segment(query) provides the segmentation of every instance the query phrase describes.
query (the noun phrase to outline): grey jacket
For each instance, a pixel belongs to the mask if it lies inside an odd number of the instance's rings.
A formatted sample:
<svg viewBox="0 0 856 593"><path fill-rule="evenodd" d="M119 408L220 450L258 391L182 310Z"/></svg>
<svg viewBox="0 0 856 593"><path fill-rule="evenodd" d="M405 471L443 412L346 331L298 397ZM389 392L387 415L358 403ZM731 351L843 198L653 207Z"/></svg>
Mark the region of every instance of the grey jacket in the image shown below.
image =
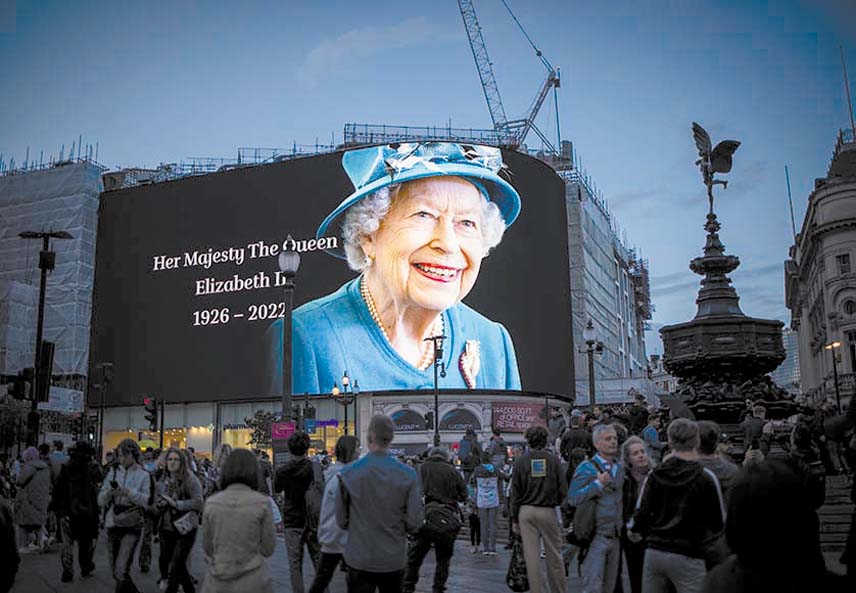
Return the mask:
<svg viewBox="0 0 856 593"><path fill-rule="evenodd" d="M106 474L98 495L99 506L108 510L105 521L105 527L109 528L114 526L114 506L118 504L124 506L136 506L144 509L148 506L151 492L151 480L150 475L139 463L126 468L120 465L114 465ZM116 481L120 487L128 488L129 496L113 496L111 481Z"/></svg>
<svg viewBox="0 0 856 593"><path fill-rule="evenodd" d="M322 552L330 554L343 554L349 533L339 527L336 520L336 504L339 488L338 473L346 466L340 462L336 462L327 468L324 474L325 483L318 529L318 539Z"/></svg>
<svg viewBox="0 0 856 593"><path fill-rule="evenodd" d="M355 462L347 465L338 475L340 486L336 509L337 522L340 527L348 531L348 539L343 556L347 565L359 570L378 573L402 570L406 564L406 535L416 531L423 523L422 493L419 478L414 470L399 462L385 452L372 452Z"/></svg>
<svg viewBox="0 0 856 593"><path fill-rule="evenodd" d="M51 479L49 465L44 461L39 459L23 465L17 480L18 491L15 503L16 521L20 526L42 526L46 524L48 506L50 501L50 495Z"/></svg>

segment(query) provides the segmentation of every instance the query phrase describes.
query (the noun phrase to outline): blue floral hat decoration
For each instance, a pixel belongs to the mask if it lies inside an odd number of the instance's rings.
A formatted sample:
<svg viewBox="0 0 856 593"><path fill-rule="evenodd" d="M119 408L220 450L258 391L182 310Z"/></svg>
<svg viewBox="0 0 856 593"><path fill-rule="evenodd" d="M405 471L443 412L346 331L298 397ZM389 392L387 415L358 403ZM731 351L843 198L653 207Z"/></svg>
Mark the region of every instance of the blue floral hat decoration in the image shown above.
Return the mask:
<svg viewBox="0 0 856 593"><path fill-rule="evenodd" d="M495 147L447 142L426 142L393 144L356 149L343 153L342 164L356 190L346 198L326 217L317 230L316 238L324 237L330 228L341 224L343 214L351 207L368 195L384 187L417 179L438 176L454 176L463 178L473 183L487 199L497 205L508 227L515 221L519 214L521 206L519 195L512 185L498 174L501 170L507 169L503 163L500 149ZM345 260L343 249L327 250L332 255Z"/></svg>

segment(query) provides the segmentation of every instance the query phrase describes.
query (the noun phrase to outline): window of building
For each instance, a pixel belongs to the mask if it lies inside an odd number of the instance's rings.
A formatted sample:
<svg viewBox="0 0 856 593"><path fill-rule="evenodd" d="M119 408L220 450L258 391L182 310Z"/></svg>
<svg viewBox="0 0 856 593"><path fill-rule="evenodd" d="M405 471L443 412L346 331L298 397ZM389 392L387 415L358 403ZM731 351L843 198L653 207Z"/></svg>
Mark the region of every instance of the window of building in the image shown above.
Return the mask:
<svg viewBox="0 0 856 593"><path fill-rule="evenodd" d="M849 299L844 301L842 308L844 313L849 316L856 315L856 301L852 300L853 299Z"/></svg>
<svg viewBox="0 0 856 593"><path fill-rule="evenodd" d="M839 274L848 274L851 272L850 255L848 254L844 254L836 256L836 260Z"/></svg>

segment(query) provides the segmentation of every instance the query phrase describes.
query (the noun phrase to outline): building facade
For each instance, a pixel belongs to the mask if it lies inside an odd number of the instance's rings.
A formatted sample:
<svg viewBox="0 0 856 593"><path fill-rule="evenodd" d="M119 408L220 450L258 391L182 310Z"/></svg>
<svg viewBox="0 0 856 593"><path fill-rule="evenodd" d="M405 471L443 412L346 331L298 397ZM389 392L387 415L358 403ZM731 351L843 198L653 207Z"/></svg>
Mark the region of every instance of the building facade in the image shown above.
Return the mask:
<svg viewBox="0 0 856 593"><path fill-rule="evenodd" d="M572 307L577 402L583 401L589 389L589 380L586 344L581 333L591 319L597 338L604 345L603 354L595 354L595 394L597 402L610 403L633 400L628 394L630 386L646 395L651 389L648 379L644 334L653 311L650 296L647 261L639 257L635 251L627 248L618 236L612 215L589 179L576 168L558 172L566 182L566 195Z"/></svg>
<svg viewBox="0 0 856 593"><path fill-rule="evenodd" d="M797 395L801 394L800 381L799 354L799 337L797 332L790 328L785 328L782 332L783 342L786 354L786 358L777 369L770 374L773 381L778 385L792 394Z"/></svg>
<svg viewBox="0 0 856 593"><path fill-rule="evenodd" d="M791 327L798 332L798 354L802 393L811 399L836 398L836 386L843 404L854 394L854 378L856 371L856 141L853 130L843 130L839 134L827 176L815 180L815 188L809 197L807 211L800 231L785 263L786 304L791 313Z"/></svg>

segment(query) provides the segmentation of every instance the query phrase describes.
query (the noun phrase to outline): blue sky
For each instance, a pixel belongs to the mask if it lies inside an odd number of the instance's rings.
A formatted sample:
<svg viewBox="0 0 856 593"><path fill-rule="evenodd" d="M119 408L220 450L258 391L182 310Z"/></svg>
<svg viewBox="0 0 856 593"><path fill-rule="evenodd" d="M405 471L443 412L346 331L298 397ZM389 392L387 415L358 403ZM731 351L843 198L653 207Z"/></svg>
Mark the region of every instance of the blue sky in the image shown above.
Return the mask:
<svg viewBox="0 0 856 593"><path fill-rule="evenodd" d="M9 0L0 0L0 53L3 63L0 93L0 154L21 163L29 146L31 155L56 154L83 134L84 143L99 143L99 161L111 167L177 162L192 156L230 157L242 146L277 147L341 140L347 122L489 127L490 121L456 1L415 2L382 0L290 2L201 2L17 1L12 23ZM723 226L721 240L743 263L733 277L746 314L789 320L784 304L782 264L792 240L783 168L789 166L798 228L815 178L825 175L838 129L849 125L839 51L842 44L850 68L851 94L856 96L856 3L844 0L784 1L622 0L606 3L508 0L527 30L562 76L559 111L563 138L572 140L587 170L603 192L629 240L650 260L656 326L691 319L699 279L688 270L688 260L701 253L706 203L689 126L694 119L707 128L715 142L727 137L742 141L727 191L720 192L716 208ZM508 116L522 115L546 73L498 0L474 1ZM539 119L540 128L555 138L555 112L548 102ZM661 350L655 331L648 341L649 352Z"/></svg>

